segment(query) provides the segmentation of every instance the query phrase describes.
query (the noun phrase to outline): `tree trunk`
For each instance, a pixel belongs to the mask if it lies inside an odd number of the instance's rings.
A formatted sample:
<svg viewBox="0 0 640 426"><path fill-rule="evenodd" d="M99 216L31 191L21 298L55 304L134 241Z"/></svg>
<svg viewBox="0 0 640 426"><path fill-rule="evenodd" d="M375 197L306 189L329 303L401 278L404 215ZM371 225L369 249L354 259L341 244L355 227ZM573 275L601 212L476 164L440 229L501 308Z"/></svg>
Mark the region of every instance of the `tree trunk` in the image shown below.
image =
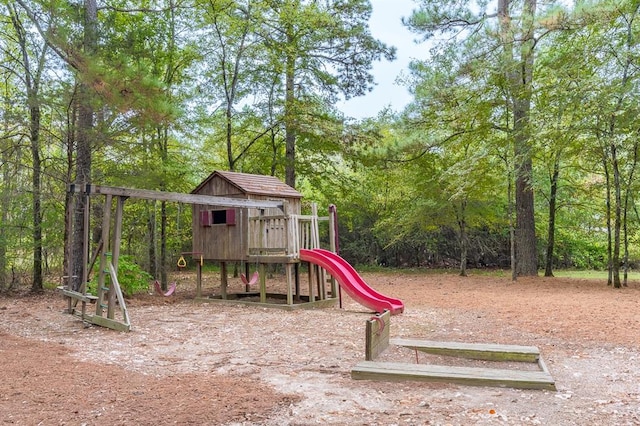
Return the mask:
<svg viewBox="0 0 640 426"><path fill-rule="evenodd" d="M467 276L468 250L469 242L467 229L466 216L466 201L462 201L460 207L458 214L459 239L460 251L460 265L459 276Z"/></svg>
<svg viewBox="0 0 640 426"><path fill-rule="evenodd" d="M0 149L0 171L2 179L0 189L0 293L8 285L7 262L7 242L8 238L7 231L7 225L9 221L10 214L11 194L11 170L9 158L10 149ZM8 114L3 114L4 119L3 126L6 134L8 133L9 123ZM9 110L8 106L9 100L5 98L4 102L5 111Z"/></svg>
<svg viewBox="0 0 640 426"><path fill-rule="evenodd" d="M75 184L83 189L82 193L77 193L74 212L74 224L73 228L71 257L73 264L72 279L72 288L77 291L81 288L83 272L86 267L83 263L85 256L83 243L85 233L84 216L85 210L89 207L85 204L87 198L83 196L84 186L91 182L91 170L92 160L91 141L93 126L94 111L91 102L91 89L85 82L80 81L78 92L78 122L76 140L76 175ZM97 43L96 27L97 23L97 9L96 0L85 0L84 5L85 10L84 33L84 51L86 56L91 56L95 51Z"/></svg>
<svg viewBox="0 0 640 426"><path fill-rule="evenodd" d="M285 183L294 188L296 183L295 163L296 147L296 127L295 122L296 118L295 103L295 63L296 57L292 54L288 52L286 60L286 84L285 107L284 116L285 114L285 142L286 146L285 163ZM292 43L292 37L290 37L289 43Z"/></svg>
<svg viewBox="0 0 640 426"><path fill-rule="evenodd" d="M158 277L158 263L156 249L156 215L155 211L156 205L156 201L150 201L147 203L148 213L147 229L148 237L148 255L149 263L148 270L149 274L154 277Z"/></svg>
<svg viewBox="0 0 640 426"><path fill-rule="evenodd" d="M559 174L559 160L556 156L554 163L550 189L549 206L548 229L548 235L546 255L545 277L553 277L553 260L555 240L555 226L556 212L557 194Z"/></svg>
<svg viewBox="0 0 640 426"><path fill-rule="evenodd" d="M45 62L46 44L42 47L42 52L36 64L36 70L32 69L31 61L27 44L26 32L22 24L20 17L15 9L10 4L8 7L12 23L20 49L24 74L23 79L27 97L27 105L29 112L29 135L32 164L32 251L33 260L32 292L40 292L43 288L42 266L43 262L41 206L41 171L40 142L41 113L39 95L40 76Z"/></svg>
<svg viewBox="0 0 640 426"><path fill-rule="evenodd" d="M163 291L166 291L168 287L167 278L167 217L166 201L161 201L161 209L160 244L160 271L161 287Z"/></svg>
<svg viewBox="0 0 640 426"><path fill-rule="evenodd" d="M512 192L513 194L513 181L511 171L507 161L507 167L509 171L508 176L508 189L507 187L508 195L508 211L510 243L510 249L511 277L512 281L517 281L517 261L515 249L515 237L514 214L514 206Z"/></svg>
<svg viewBox="0 0 640 426"><path fill-rule="evenodd" d="M75 99L76 95L75 92L72 98L70 107L67 112L66 147L67 164L66 165L66 183L71 183L73 175L73 161L75 133L75 128L77 120L77 103ZM73 194L67 191L65 195L65 217L64 244L65 250L63 264L63 270L66 274L69 269L69 265L71 253L71 244L74 208L73 203L74 199Z"/></svg>
<svg viewBox="0 0 640 426"><path fill-rule="evenodd" d="M617 148L614 142L611 145L611 152L614 186L614 213L613 222L614 220L613 237L612 270L613 286L615 288L621 288L620 273L620 254L621 232L621 194L620 173L617 155Z"/></svg>
<svg viewBox="0 0 640 426"><path fill-rule="evenodd" d="M43 289L43 273L42 266L43 262L42 253L42 230L41 197L41 171L40 142L39 138L40 132L40 108L37 104L30 107L30 132L32 159L32 206L33 210L32 214L33 228L33 279L31 291L40 293ZM37 103L39 101L33 100Z"/></svg>
<svg viewBox="0 0 640 426"><path fill-rule="evenodd" d="M612 234L611 196L611 181L607 158L607 154L606 149L603 148L602 156L603 164L603 168L605 176L606 194L606 207L605 205L606 212L607 240L607 269L608 273L607 286L612 285L613 281L612 266L612 253L613 251Z"/></svg>
<svg viewBox="0 0 640 426"><path fill-rule="evenodd" d="M533 276L537 275L537 257L534 206L534 197L532 185L532 158L529 125L534 57L534 43L533 20L536 8L536 0L525 0L522 12L522 33L520 39L515 40L516 33L512 25L512 19L510 15L510 0L498 0L498 14L500 25L500 34L503 45L505 74L507 78L513 111L513 119L515 170L516 227L515 232L515 250L517 270L518 275Z"/></svg>
<svg viewBox="0 0 640 426"><path fill-rule="evenodd" d="M635 141L633 148L633 160L629 172L629 176L625 188L623 211L623 240L624 250L623 263L624 267L623 286L627 288L628 284L629 258L629 244L628 221L629 204L631 198L633 181L638 161L638 154L639 146L638 141Z"/></svg>

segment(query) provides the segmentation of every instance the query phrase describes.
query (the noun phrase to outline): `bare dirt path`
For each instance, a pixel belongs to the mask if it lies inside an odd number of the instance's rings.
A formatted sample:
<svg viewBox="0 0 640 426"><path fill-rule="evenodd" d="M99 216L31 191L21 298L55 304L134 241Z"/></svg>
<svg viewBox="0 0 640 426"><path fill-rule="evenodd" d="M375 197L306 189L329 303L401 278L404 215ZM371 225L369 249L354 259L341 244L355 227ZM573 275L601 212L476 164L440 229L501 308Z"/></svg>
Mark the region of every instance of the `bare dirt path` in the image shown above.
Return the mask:
<svg viewBox="0 0 640 426"><path fill-rule="evenodd" d="M391 336L437 340L538 346L556 382L557 392L405 382L389 383L351 380L350 369L364 357L364 323L372 314L346 298L343 308L286 312L274 309L194 303L180 284L176 298L148 296L128 301L134 331L124 334L96 327L84 328L78 319L63 312L66 303L57 294L19 298L0 297L0 423L22 425L122 425L126 424L295 425L640 425L640 287L637 282L622 290L612 290L601 282L552 278L522 279L514 284L506 278L428 274L362 274L367 282L383 293L405 300L406 313L392 318Z"/></svg>

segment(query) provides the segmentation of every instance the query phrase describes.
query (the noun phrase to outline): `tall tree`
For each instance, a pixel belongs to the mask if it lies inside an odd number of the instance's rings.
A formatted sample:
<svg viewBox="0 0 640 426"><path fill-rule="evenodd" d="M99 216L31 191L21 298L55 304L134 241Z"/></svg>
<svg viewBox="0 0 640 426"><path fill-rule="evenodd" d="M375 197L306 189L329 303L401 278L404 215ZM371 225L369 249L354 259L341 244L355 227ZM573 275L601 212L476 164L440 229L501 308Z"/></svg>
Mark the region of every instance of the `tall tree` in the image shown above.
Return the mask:
<svg viewBox="0 0 640 426"><path fill-rule="evenodd" d="M92 143L94 122L94 109L92 103L92 91L87 80L80 78L77 95L78 109L78 115L76 139L76 169L75 184L79 187L91 183L92 149ZM73 260L72 283L72 288L77 291L81 288L84 268L88 267L83 262L87 255L84 251L85 222L84 218L88 200L79 192L75 201L71 256ZM96 53L98 39L97 18L97 5L96 0L84 0L83 9L83 40L82 44L84 60L89 61L92 55Z"/></svg>
<svg viewBox="0 0 640 426"><path fill-rule="evenodd" d="M339 94L347 98L363 95L373 87L373 77L370 72L373 62L380 59L393 60L395 56L395 48L391 48L372 37L367 25L371 14L371 6L368 0L329 0L322 2L303 0L276 0L266 2L268 7L260 25L259 35L269 55L271 67L280 73L284 86L282 98L284 103L283 116L285 132L285 182L295 188L296 180L296 141L306 114L312 113L305 108L307 98L321 97L326 104L332 105Z"/></svg>
<svg viewBox="0 0 640 426"><path fill-rule="evenodd" d="M39 46L32 46L18 9L10 3L7 7L15 33L21 57L22 79L26 93L27 107L29 114L29 134L32 168L32 229L33 259L32 292L43 291L43 264L41 192L42 187L41 183L42 165L40 150L41 118L41 94L40 87L48 48L46 40ZM36 58L32 62L32 55Z"/></svg>
<svg viewBox="0 0 640 426"><path fill-rule="evenodd" d="M445 39L444 44L467 44L466 52L473 52L462 58L469 61L485 56L488 69L499 77L493 80L496 87L505 90L510 124L508 130L514 151L515 165L515 192L516 206L515 251L516 270L519 275L537 275L537 259L532 171L533 157L532 132L530 118L533 87L533 73L535 46L541 35L536 32L547 32L547 21L538 21L538 5L536 0L526 0L519 2L512 0L499 0L495 13L488 9L492 4L482 2L461 4L455 1L420 0L420 6L405 23L413 30L428 39L437 34L444 34L451 37ZM550 1L540 13L546 16L554 13L562 15L563 11ZM495 52L501 53L495 57Z"/></svg>

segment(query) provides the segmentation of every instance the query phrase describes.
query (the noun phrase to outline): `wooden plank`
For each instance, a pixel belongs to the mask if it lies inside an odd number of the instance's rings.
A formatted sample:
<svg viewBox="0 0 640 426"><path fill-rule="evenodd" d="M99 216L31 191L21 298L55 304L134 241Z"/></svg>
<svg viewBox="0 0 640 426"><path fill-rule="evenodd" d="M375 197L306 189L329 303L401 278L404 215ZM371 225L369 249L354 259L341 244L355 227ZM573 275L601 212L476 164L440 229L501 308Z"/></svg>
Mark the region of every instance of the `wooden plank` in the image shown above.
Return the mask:
<svg viewBox="0 0 640 426"><path fill-rule="evenodd" d="M464 385L509 387L523 389L533 389L556 390L554 380L548 373L541 371L528 371L450 366L397 363L384 363L369 361L362 361L352 369L351 378L358 380L401 381L444 382Z"/></svg>
<svg viewBox="0 0 640 426"><path fill-rule="evenodd" d="M392 339L391 343L396 345L405 347L427 353L439 355L453 356L471 359L498 361L537 362L540 356L539 349L533 346L502 345L496 344L484 344L453 342L443 342L413 339Z"/></svg>
<svg viewBox="0 0 640 426"><path fill-rule="evenodd" d="M114 291L123 316L123 324L127 326L127 331L130 330L130 320L128 312L124 298L117 277L117 273L112 263L108 261L108 265L112 281L111 289Z"/></svg>
<svg viewBox="0 0 640 426"><path fill-rule="evenodd" d="M61 291L64 296L72 298L76 300L79 300L86 303L93 303L98 298L95 296L91 295L87 295L71 290L65 289L61 289Z"/></svg>
<svg viewBox="0 0 640 426"><path fill-rule="evenodd" d="M390 327L390 311L386 310L381 314L377 314L366 322L365 341L365 359L371 361L377 358L389 345Z"/></svg>
<svg viewBox="0 0 640 426"><path fill-rule="evenodd" d="M266 303L267 299L266 280L266 266L264 263L260 263L259 266L259 276L260 298L260 302L262 303Z"/></svg>
<svg viewBox="0 0 640 426"><path fill-rule="evenodd" d="M73 184L69 186L69 192L84 192L90 195L99 194L152 200L176 202L182 203L225 207L248 208L274 208L283 209L284 202L275 200L252 200L227 197L212 196L169 192L115 187L101 186L95 185L77 186Z"/></svg>
<svg viewBox="0 0 640 426"><path fill-rule="evenodd" d="M118 331L125 331L127 332L131 330L131 325L127 323L128 324L115 320L111 319L97 315L94 315L86 319L87 321L100 326L112 329Z"/></svg>

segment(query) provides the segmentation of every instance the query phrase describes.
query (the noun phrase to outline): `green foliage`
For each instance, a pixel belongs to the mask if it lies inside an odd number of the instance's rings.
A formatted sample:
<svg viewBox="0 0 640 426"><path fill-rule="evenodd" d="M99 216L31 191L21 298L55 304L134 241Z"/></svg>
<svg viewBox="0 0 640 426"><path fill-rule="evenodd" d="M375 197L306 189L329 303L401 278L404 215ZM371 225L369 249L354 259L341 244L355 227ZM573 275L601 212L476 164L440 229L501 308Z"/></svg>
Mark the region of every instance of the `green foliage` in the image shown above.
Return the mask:
<svg viewBox="0 0 640 426"><path fill-rule="evenodd" d="M195 1L190 8L150 3L112 2L99 9L97 47L89 59L82 51L83 7L67 3L28 1L16 3L15 9L27 33L29 60L46 59L40 78L43 246L46 266L57 270L63 266L66 185L74 179L77 126L77 81L87 83L93 92L95 131L92 135L93 180L95 184L189 192L215 168L282 176L291 162L284 142L287 131L295 132L297 188L323 209L332 202L338 206L342 254L355 264L405 266L452 266L459 262L462 242L466 234L470 266L507 267L509 260L509 186L513 190L513 108L496 21L490 3L421 0L414 15L407 9L409 27L428 39L444 28L450 35L414 60L402 81L413 95L413 101L403 113L380 112L378 117L359 121L345 120L336 109L336 99L364 94L372 87L371 64L394 58L394 49L375 39L367 27L372 5L366 0L316 2L296 0ZM534 165L530 184L536 195L536 228L541 258L552 213L556 220L554 267L605 268L607 260L607 186L614 188L613 166L618 167L618 186L630 250L628 264L637 263L640 219L635 195L640 188L637 169L639 99L637 1L580 2L572 9L559 2L538 3L536 54L528 128ZM29 113L19 50L8 19L0 21L2 66L0 85L0 286L11 266L26 270L32 262L32 156L28 146ZM188 206L166 203L164 223L160 203L129 200L125 205L120 272L126 294L146 290L150 277L137 270L173 266L180 251L190 251L191 212ZM556 212L550 211L551 178L557 165L559 172ZM160 229L165 228L166 265L160 265ZM45 34L62 55L40 51ZM44 32L39 34L22 5L30 7ZM95 216L90 228L100 228Z"/></svg>
<svg viewBox="0 0 640 426"><path fill-rule="evenodd" d="M131 296L138 293L147 292L149 287L149 281L153 279L153 277L142 269L131 257L125 256L121 256L118 265L118 277L122 291L127 296Z"/></svg>
<svg viewBox="0 0 640 426"><path fill-rule="evenodd" d="M136 294L149 292L149 284L153 277L142 269L134 260L131 256L120 256L118 264L118 278L120 286L124 296L130 297ZM98 278L96 274L89 283L88 292L94 295L97 293ZM105 277L106 281L110 280L108 273Z"/></svg>

